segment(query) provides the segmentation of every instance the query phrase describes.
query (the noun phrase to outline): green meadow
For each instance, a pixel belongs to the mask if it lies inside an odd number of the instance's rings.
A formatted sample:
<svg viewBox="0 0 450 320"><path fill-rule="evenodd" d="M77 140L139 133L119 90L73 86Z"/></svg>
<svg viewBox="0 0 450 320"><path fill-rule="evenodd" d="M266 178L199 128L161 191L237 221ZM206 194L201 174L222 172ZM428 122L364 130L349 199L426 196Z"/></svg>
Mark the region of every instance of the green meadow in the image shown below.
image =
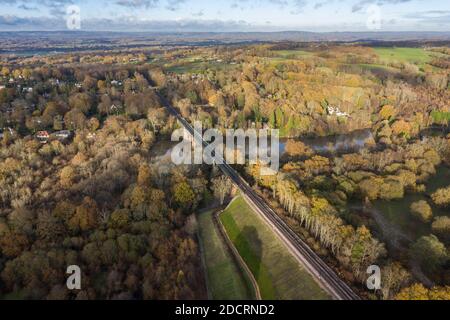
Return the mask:
<svg viewBox="0 0 450 320"><path fill-rule="evenodd" d="M254 294L249 280L245 278L243 271L237 266L220 235L218 230L214 223L213 218L214 211L199 213L198 218L200 238L202 246L207 275L207 279L208 289L212 298L216 300L239 300L254 299Z"/></svg>
<svg viewBox="0 0 450 320"><path fill-rule="evenodd" d="M290 300L301 299L310 299L314 300L329 299L329 297L304 268L300 265L270 228L266 224L246 203L242 197L238 197L231 204L221 215L221 220L228 234L244 260L252 272L258 283L261 293L263 299L285 299Z"/></svg>

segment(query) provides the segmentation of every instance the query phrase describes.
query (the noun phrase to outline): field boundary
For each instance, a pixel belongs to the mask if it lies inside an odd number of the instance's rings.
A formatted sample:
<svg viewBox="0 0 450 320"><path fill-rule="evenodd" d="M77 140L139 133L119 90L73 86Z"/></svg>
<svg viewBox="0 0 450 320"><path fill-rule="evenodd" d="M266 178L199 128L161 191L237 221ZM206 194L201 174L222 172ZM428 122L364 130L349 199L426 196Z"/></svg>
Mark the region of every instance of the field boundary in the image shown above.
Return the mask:
<svg viewBox="0 0 450 320"><path fill-rule="evenodd" d="M200 250L201 262L204 276L205 280L206 291L208 300L212 300L212 292L209 281L208 276L208 272L205 259L205 248L203 242L203 240L200 234L200 229L198 228L196 235L199 245ZM198 222L198 214L196 214L195 218Z"/></svg>
<svg viewBox="0 0 450 320"><path fill-rule="evenodd" d="M262 300L260 291L259 286L253 274L239 253L237 249L229 237L225 229L225 228L220 219L220 215L225 211L223 210L217 211L213 214L214 218L213 219L214 223L218 229L220 234L224 241L227 247L236 263L240 266L240 269L244 271L251 283L252 284L254 293L256 300ZM231 201L229 205L233 202L236 198Z"/></svg>

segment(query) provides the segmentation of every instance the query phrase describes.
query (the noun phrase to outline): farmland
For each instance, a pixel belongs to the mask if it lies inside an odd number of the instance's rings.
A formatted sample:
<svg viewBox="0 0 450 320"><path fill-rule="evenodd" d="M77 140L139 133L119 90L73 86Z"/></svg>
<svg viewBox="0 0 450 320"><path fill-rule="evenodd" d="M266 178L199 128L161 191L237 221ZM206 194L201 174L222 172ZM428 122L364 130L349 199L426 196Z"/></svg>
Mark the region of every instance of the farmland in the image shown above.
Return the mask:
<svg viewBox="0 0 450 320"><path fill-rule="evenodd" d="M430 62L434 55L430 52L428 52L421 48L374 48L375 51L383 61L392 62L398 61L401 62L406 62L418 64L422 64Z"/></svg>

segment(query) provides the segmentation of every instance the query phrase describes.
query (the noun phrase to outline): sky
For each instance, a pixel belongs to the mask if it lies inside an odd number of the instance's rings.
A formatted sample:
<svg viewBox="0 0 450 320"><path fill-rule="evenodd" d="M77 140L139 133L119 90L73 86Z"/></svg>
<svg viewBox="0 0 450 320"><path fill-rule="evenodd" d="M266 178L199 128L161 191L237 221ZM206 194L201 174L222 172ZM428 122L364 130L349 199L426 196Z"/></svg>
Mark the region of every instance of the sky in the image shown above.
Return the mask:
<svg viewBox="0 0 450 320"><path fill-rule="evenodd" d="M0 0L0 31L59 30L102 31L110 31L205 32L294 31L314 31L319 32L342 31L441 31L450 32L450 0L93 0ZM67 14L69 7L71 14Z"/></svg>

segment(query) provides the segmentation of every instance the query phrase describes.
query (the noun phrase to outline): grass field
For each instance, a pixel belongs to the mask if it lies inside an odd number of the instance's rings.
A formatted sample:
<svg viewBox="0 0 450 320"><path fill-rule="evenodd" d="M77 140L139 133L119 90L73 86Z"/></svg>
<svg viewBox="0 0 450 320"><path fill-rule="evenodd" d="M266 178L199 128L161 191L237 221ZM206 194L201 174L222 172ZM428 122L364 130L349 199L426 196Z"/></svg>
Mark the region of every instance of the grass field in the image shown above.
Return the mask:
<svg viewBox="0 0 450 320"><path fill-rule="evenodd" d="M233 242L244 260L247 264L257 280L263 299L284 299L288 300L295 299L329 299L329 297L304 268L299 265L296 259L292 256L281 242L265 223L252 211L240 196L233 202L221 216L221 220L225 227L230 238Z"/></svg>
<svg viewBox="0 0 450 320"><path fill-rule="evenodd" d="M238 266L234 262L231 255L227 250L225 244L222 240L216 227L213 221L213 212L208 211L198 215L198 220L201 240L204 253L204 258L207 271L208 283L208 287L213 299L224 300L230 300L234 299L239 300L250 299L254 299L251 285L245 278Z"/></svg>
<svg viewBox="0 0 450 320"><path fill-rule="evenodd" d="M186 63L177 64L167 67L167 71L180 74L187 73L193 73L198 74L205 73L209 69L215 70L215 71L232 69L237 66L228 63L212 61L209 62L197 61L184 62Z"/></svg>
<svg viewBox="0 0 450 320"><path fill-rule="evenodd" d="M402 62L406 62L413 63L418 65L423 64L430 62L433 58L432 53L428 52L421 48L374 48L375 51L379 56L382 60L389 62L396 62L394 61Z"/></svg>
<svg viewBox="0 0 450 320"><path fill-rule="evenodd" d="M313 53L311 52L300 50L276 50L278 51L274 51L278 57L283 58L291 58L296 59L294 58L308 57L313 55Z"/></svg>
<svg viewBox="0 0 450 320"><path fill-rule="evenodd" d="M313 54L314 53L305 51L299 50L277 50L272 52L276 55L273 57L266 58L266 60L273 64L282 63L292 60L297 60L313 56Z"/></svg>

